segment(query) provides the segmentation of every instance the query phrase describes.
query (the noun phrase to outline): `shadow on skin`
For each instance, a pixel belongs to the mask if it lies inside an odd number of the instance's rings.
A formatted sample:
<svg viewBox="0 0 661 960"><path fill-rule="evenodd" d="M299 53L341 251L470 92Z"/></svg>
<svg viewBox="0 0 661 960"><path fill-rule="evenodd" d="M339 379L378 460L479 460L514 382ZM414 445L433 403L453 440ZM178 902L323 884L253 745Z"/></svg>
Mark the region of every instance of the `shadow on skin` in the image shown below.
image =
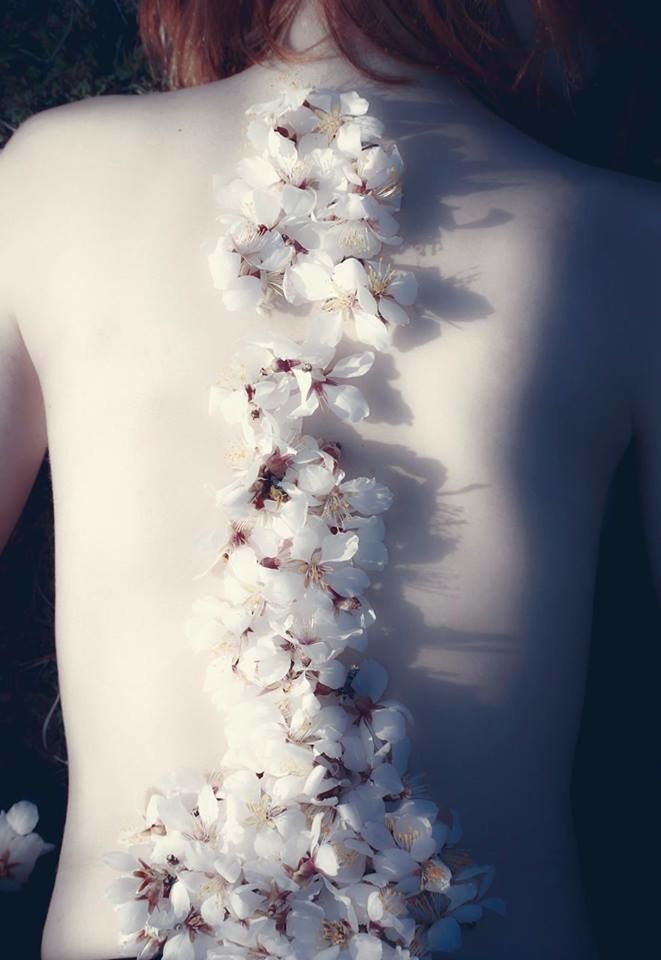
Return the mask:
<svg viewBox="0 0 661 960"><path fill-rule="evenodd" d="M507 816L496 800L493 819L485 801L484 786L510 774L503 762L509 744L522 737L511 729L513 713L487 701L477 679L482 675L506 674L521 645L517 638L496 632L470 632L427 622L423 609L451 594L455 588L444 572L444 561L459 545L466 519L463 507L453 499L487 487L480 477L460 490L446 489L447 471L441 460L420 456L401 443L370 439L350 426L323 414L311 419L305 431L339 440L343 450L342 464L349 477L367 473L390 487L395 501L385 517L389 564L382 573L373 574L368 599L374 604L377 620L369 632L368 655L387 664L390 680L387 693L411 708L415 722L410 731L412 746L410 769L416 783L443 808L458 808L468 844L477 863L499 863L492 839ZM507 211L495 207L478 219L462 225L444 195L462 196L503 186L505 170L498 176L487 164L466 160L460 139L446 135L440 127L430 130L416 113L425 107L411 102L404 122L390 116L387 102L374 103L373 112L384 121L388 135L399 143L405 164L403 210L399 220L406 246L396 265L416 272L420 294L410 325L396 331L395 351L417 350L442 335L443 325L488 321L494 310L479 290L479 271L461 276L443 276L438 269L407 262L406 251L441 251L445 232L468 229L495 229L513 219ZM412 425L415 414L398 388L396 356L380 353L364 385L370 408L369 424ZM492 915L485 916L485 942L493 948L503 921ZM507 865L500 864L493 892L507 896ZM406 184L423 178L426 185L425 193L412 198ZM525 693L512 687L508 695L525 701ZM472 932L464 927L466 957ZM429 156L443 157L437 165L429 164ZM500 852L503 837L496 837L496 846Z"/></svg>
<svg viewBox="0 0 661 960"><path fill-rule="evenodd" d="M371 474L392 489L395 504L385 516L390 563L374 580L369 595L378 619L370 631L368 654L388 666L390 681L387 693L411 708L414 718L410 771L441 808L456 807L465 830L465 840L475 862L497 866L493 892L509 901L506 919L489 914L475 930L464 928L464 946L459 955L469 960L528 957L524 950L539 938L542 921L555 910L567 920L567 929L556 930L539 949L540 956L587 956L572 916L580 910L580 896L572 886L571 842L564 833L566 812L542 798L562 795L564 749L573 720L570 702L566 717L561 716L565 699L551 629L526 616L534 609L535 596L522 597L522 623L534 623L534 636L459 629L439 622L433 613L455 590L444 561L458 548L468 518L453 498L488 486L480 476L460 490L446 489L448 471L440 460L419 456L404 444L364 436L347 424L326 421L320 431L311 425L311 433L331 435L343 444L343 465L348 475ZM461 329L464 323L489 322L494 309L479 289L479 270L458 277L424 265L425 252L442 251L444 235L455 230L496 230L514 217L499 206L466 223L459 223L460 209L447 200L516 184L505 161L501 167L467 159L461 140L438 127L430 129L417 115L422 105L408 102L405 121L391 116L386 100L372 107L401 148L405 166L401 232L407 243L396 264L415 271L421 292L411 325L396 332L395 350L414 351L441 336L446 322ZM364 385L371 411L369 422L393 427L413 424L413 411L398 388L396 356L380 354ZM512 426L511 472L520 471L522 524L535 521L536 499L525 486L528 474L517 457L530 456L531 410L526 409ZM548 867L539 881L545 892L521 877L532 877L541 861ZM420 254L424 266L406 259L407 249ZM406 190L410 182L424 182L425 192ZM545 550L538 569L551 569ZM535 595L542 584L533 576L530 593ZM555 343L558 364L567 352ZM556 889L561 876L568 876L566 887ZM533 344L541 359L546 344ZM538 309L557 311L557 301ZM458 119L448 107L446 123ZM543 430L538 441L549 443Z"/></svg>

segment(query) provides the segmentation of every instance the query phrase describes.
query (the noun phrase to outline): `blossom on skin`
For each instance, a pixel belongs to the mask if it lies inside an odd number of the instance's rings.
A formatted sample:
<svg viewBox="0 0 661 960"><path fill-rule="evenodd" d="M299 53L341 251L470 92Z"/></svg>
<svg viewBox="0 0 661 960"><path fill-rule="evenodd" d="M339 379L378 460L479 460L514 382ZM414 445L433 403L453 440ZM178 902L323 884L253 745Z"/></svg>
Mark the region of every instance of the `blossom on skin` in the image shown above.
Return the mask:
<svg viewBox="0 0 661 960"><path fill-rule="evenodd" d="M142 827L123 838L123 849L108 856L107 863L121 874L108 890L117 914L121 941L143 960L258 960L411 960L457 949L463 926L475 923L486 909L502 911L500 899L486 896L494 868L477 865L457 845L462 832L457 816L418 794L408 770L410 712L387 694L388 671L364 652L375 613L365 595L373 573L388 563L383 515L392 504L392 492L372 476L349 476L343 467L341 443L304 432L305 419L329 410L351 424L370 414L364 394L351 382L369 375L377 352L389 346L394 328L406 324L418 290L412 273L395 268L383 252L401 242L397 232L402 160L395 144L382 142L382 129L358 93L293 89L248 111L247 135L257 154L243 159L228 186L214 181L220 236L208 263L226 309L266 314L274 307L317 308L304 317L306 335L293 339L274 331L243 349L209 391L209 413L236 427L242 447L232 459L232 477L215 496L229 522L226 535L213 537L209 592L195 601L186 632L195 650L208 656L204 686L219 714L218 730L204 729L216 753L212 772L180 771L167 776L145 805ZM345 332L361 344L343 349Z"/></svg>

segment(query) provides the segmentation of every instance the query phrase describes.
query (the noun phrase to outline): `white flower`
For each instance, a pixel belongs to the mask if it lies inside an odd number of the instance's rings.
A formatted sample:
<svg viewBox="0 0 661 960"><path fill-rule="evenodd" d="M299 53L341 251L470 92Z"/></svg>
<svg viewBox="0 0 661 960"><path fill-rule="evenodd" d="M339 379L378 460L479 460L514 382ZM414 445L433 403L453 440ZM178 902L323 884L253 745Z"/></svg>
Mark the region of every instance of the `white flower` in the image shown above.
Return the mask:
<svg viewBox="0 0 661 960"><path fill-rule="evenodd" d="M0 891L18 890L29 879L37 859L42 855L54 849L54 845L46 842L34 831L39 819L37 806L29 801L23 800L14 804L7 812L0 810Z"/></svg>
<svg viewBox="0 0 661 960"><path fill-rule="evenodd" d="M364 144L378 140L382 134L382 125L367 114L369 103L355 92L340 93L309 93L306 99L317 118L317 132L309 134L302 139L302 148L310 149L314 146L334 144L341 153L351 156L358 156Z"/></svg>
<svg viewBox="0 0 661 960"><path fill-rule="evenodd" d="M462 831L455 811L441 817L435 802L412 795L409 767L408 709L386 695L387 674L381 663L362 656L375 614L366 596L370 571L383 569L388 559L382 515L392 503L391 491L372 476L349 477L341 465L340 443L303 432L305 419L329 410L353 424L369 415L367 400L351 381L367 374L376 359L372 350L340 349L347 324L359 341L378 350L389 346L393 329L406 323L417 292L414 276L377 257L396 244L402 162L396 145L380 143L382 131L359 94L291 88L272 101L249 109L248 137L257 154L245 157L229 185L214 181L221 233L208 264L226 309L265 312L274 306L294 306L306 333L293 338L275 332L242 351L209 393L209 411L236 428L242 448L232 459L232 478L216 494L217 505L227 518L228 534L209 538L215 557L203 575L215 578L208 594L195 600L186 631L193 646L209 656L204 685L219 713L218 742L210 725L204 730L216 768L208 773L186 770L168 775L146 804L142 827L125 837L125 849L106 858L121 875L109 888L123 943L143 960L252 960L257 957L303 960L407 960L457 948L463 923L475 923L485 909L502 910L502 901L486 895L494 869L475 865L457 846ZM16 805L0 824L15 843L34 837L35 814L29 805Z"/></svg>
<svg viewBox="0 0 661 960"><path fill-rule="evenodd" d="M369 414L369 408L360 390L352 385L338 383L337 380L356 378L362 376L369 371L374 361L374 355L370 350L344 357L331 366L324 368L309 363L309 369L297 368L294 372L301 394L301 403L290 413L291 417L310 416L322 403L334 412L339 418L353 423L365 419Z"/></svg>
<svg viewBox="0 0 661 960"><path fill-rule="evenodd" d="M318 520L314 523L315 518L310 518L308 525L293 539L290 551L291 560L289 568L300 576L299 592L316 588L323 591L332 591L341 597L353 597L363 592L369 584L369 578L350 562L359 548L359 537L352 533L330 533L325 523Z"/></svg>

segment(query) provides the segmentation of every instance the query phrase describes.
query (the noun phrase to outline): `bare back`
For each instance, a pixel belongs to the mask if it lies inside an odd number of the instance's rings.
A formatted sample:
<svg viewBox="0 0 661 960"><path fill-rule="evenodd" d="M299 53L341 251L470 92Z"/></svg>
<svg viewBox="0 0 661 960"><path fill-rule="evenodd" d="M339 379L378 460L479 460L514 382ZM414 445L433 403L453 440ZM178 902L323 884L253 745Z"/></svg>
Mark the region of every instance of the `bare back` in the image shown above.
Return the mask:
<svg viewBox="0 0 661 960"><path fill-rule="evenodd" d="M372 595L380 620L369 641L390 672L393 693L415 709L414 767L426 770L429 795L459 810L474 859L497 866L495 890L509 901L506 918L490 918L466 936L462 957L591 959L575 856L568 789L583 692L599 526L609 479L630 434L634 347L623 349L620 333L621 304L609 283L594 284L611 263L612 241L600 227L600 177L533 144L458 95L420 88L403 94L373 84L368 95L389 136L398 140L406 166L400 263L417 271L423 308L370 379L372 417L355 427L327 427L345 446L347 469L379 476L396 494L387 527L392 562ZM195 543L221 521L212 493L229 478L224 445L232 436L207 416L207 391L246 334L262 329L260 319L224 312L208 275L205 252L215 233L211 177L231 173L243 153L243 111L251 102L268 99L290 77L255 67L230 80L176 93L85 102L42 119L45 155L33 161L30 204L20 210L11 292L20 330L43 391L55 497L57 654L70 764L70 791L65 839L43 945L43 960L106 960L118 956L114 915L103 894L111 875L99 858L134 821L145 791L173 767L213 767L222 733L215 710L201 694L204 664L191 653L182 632L193 598L209 586L192 578L205 567ZM302 331L305 319L280 316L284 330Z"/></svg>

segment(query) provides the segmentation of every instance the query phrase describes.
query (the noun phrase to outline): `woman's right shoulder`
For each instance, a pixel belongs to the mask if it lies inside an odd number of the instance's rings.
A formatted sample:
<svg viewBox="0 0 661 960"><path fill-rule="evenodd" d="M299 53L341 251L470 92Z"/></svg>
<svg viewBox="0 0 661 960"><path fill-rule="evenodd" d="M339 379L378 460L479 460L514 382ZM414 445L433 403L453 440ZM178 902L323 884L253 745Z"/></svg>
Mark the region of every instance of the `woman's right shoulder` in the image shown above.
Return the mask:
<svg viewBox="0 0 661 960"><path fill-rule="evenodd" d="M39 111L26 118L14 131L0 154L3 166L7 169L11 166L25 163L46 165L57 161L64 155L73 165L82 150L86 153L93 149L105 150L110 145L144 128L144 122L153 101L150 95L124 94L109 94L80 99Z"/></svg>

